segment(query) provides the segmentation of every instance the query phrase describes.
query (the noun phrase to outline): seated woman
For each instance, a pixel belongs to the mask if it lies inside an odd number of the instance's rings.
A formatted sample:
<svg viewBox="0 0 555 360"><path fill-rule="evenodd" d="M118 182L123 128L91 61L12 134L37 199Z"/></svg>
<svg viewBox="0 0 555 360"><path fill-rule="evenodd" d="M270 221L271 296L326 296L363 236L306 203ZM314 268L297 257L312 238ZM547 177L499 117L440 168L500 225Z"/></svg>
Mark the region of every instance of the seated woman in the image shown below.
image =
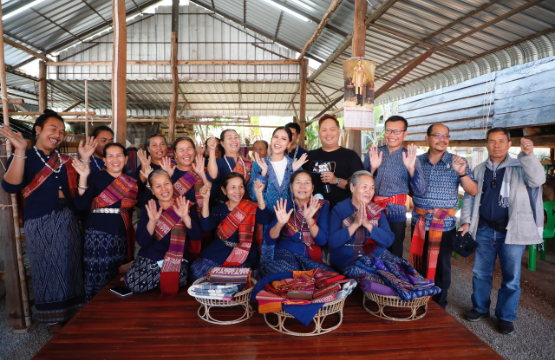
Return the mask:
<svg viewBox="0 0 555 360"><path fill-rule="evenodd" d="M75 198L75 208L80 211L91 211L86 220L85 231L84 256L86 302L91 299L114 277L118 274L118 267L133 259L135 235L130 212L136 204L138 191L137 180L123 174L127 160L127 152L123 145L116 143L108 143L103 150L103 162L106 168L98 172L91 172L92 168L79 160L73 159L73 166L80 175L78 193Z"/></svg>
<svg viewBox="0 0 555 360"><path fill-rule="evenodd" d="M361 170L354 173L350 178L348 183L352 194L351 198L340 202L332 209L330 217L330 232L329 241L331 266L343 273L348 272L350 267L356 267L355 263L359 257L371 255L378 257L392 255L386 250L392 243L394 239L394 234L391 230L381 207L372 202L374 191L374 179L368 171Z"/></svg>
<svg viewBox="0 0 555 360"><path fill-rule="evenodd" d="M179 286L185 286L187 281L188 251L188 243L192 241L200 241L201 236L196 205L192 204L182 196L174 198L173 193L173 186L168 173L161 169L153 171L147 178L156 200L151 199L141 212L141 217L137 228L136 239L141 247L136 260L126 274L124 279L126 284L133 292L140 293L148 291L160 286L162 293L172 295L177 293Z"/></svg>
<svg viewBox="0 0 555 360"><path fill-rule="evenodd" d="M215 267L248 267L253 268L257 266L259 261L259 255L256 242L252 242L255 222L266 225L270 223L272 215L267 209L266 204L262 201L257 204L242 198L245 194L244 180L243 176L235 172L231 172L223 177L221 183L222 192L227 198L226 203L217 203L210 212L208 204L211 190L205 187L200 191L204 197L201 220L201 227L203 231L210 231L216 228L216 239L201 253L201 257L191 264L191 270L195 280L204 277L208 271ZM261 200L264 185L259 182L256 187L256 192Z"/></svg>
<svg viewBox="0 0 555 360"><path fill-rule="evenodd" d="M323 258L321 247L327 244L329 232L329 202L325 200L320 200L312 196L313 188L312 179L309 172L303 170L294 173L291 177L290 188L295 200L280 199L275 207L275 218L267 228L264 238L265 245L275 246L274 260L260 262L260 270L263 276L276 273L294 271L305 271L317 268L333 271L325 262Z"/></svg>

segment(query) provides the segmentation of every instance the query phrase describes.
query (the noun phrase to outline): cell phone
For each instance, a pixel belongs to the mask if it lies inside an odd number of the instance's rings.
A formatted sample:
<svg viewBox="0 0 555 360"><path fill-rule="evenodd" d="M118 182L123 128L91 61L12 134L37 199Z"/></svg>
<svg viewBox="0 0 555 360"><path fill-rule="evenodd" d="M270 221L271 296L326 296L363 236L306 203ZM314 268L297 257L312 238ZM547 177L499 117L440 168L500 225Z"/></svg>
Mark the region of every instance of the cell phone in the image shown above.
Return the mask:
<svg viewBox="0 0 555 360"><path fill-rule="evenodd" d="M118 287L111 288L110 291L120 296L124 297L132 294L132 291L126 287L124 286L116 286Z"/></svg>

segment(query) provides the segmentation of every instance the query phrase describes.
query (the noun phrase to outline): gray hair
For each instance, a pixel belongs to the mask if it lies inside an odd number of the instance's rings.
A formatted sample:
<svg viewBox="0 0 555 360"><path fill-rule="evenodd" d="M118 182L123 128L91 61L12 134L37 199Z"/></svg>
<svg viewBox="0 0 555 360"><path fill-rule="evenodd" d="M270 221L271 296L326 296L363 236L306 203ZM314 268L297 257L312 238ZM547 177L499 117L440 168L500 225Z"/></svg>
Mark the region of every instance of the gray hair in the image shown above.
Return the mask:
<svg viewBox="0 0 555 360"><path fill-rule="evenodd" d="M170 176L165 170L161 169L156 169L149 174L148 179L148 183L152 188L152 180L158 175L162 174L166 176L171 180L171 178Z"/></svg>
<svg viewBox="0 0 555 360"><path fill-rule="evenodd" d="M362 176L369 176L372 178L373 178L373 174L368 171L364 170L359 170L352 174L350 178L348 180L348 185L353 184L351 185L356 186L359 182L359 178Z"/></svg>

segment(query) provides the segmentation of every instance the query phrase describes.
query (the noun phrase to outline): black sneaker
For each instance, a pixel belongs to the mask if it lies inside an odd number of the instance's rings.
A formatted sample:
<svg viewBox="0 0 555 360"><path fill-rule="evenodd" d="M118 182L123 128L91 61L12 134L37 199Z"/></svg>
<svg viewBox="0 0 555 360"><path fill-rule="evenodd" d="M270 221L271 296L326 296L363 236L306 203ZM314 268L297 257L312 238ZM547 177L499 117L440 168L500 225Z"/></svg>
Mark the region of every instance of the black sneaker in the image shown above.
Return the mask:
<svg viewBox="0 0 555 360"><path fill-rule="evenodd" d="M487 313L481 313L474 309L472 309L465 314L465 318L470 321L476 322L481 320L485 318L489 318L490 316L489 312Z"/></svg>
<svg viewBox="0 0 555 360"><path fill-rule="evenodd" d="M498 326L499 330L500 333L510 335L514 333L514 327L513 322L505 321L503 320L499 320Z"/></svg>

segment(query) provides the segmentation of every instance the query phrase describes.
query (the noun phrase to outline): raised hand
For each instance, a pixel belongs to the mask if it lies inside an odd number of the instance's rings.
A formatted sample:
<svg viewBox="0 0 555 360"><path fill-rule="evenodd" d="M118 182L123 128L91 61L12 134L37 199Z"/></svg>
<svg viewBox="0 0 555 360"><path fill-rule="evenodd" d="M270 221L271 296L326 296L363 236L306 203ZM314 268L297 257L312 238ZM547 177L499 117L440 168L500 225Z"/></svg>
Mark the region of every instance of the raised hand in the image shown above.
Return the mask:
<svg viewBox="0 0 555 360"><path fill-rule="evenodd" d="M165 156L166 157L163 157L160 165L162 169L166 171L170 176L170 178L172 177L175 171L176 165L172 164L171 160L169 157Z"/></svg>
<svg viewBox="0 0 555 360"><path fill-rule="evenodd" d="M215 151L217 146L217 142L216 138L212 135L208 140L207 142L207 146L209 151Z"/></svg>
<svg viewBox="0 0 555 360"><path fill-rule="evenodd" d="M257 200L259 203L263 201L264 201L263 191L265 187L265 186L261 181L257 180L254 183L254 189L257 199Z"/></svg>
<svg viewBox="0 0 555 360"><path fill-rule="evenodd" d="M78 153L80 158L85 160L89 160L92 155L93 155L97 145L98 145L98 141L94 138L91 135L86 141L84 145L82 140L81 140L78 147Z"/></svg>
<svg viewBox="0 0 555 360"><path fill-rule="evenodd" d="M300 168L306 163L308 162L308 155L309 154L305 153L298 159L295 159L292 165L293 169L293 172L297 171Z"/></svg>
<svg viewBox="0 0 555 360"><path fill-rule="evenodd" d="M137 156L143 168L151 164L151 158L149 154L147 157L147 153L146 150L142 149L139 149L137 152Z"/></svg>
<svg viewBox="0 0 555 360"><path fill-rule="evenodd" d="M276 215L277 223L281 225L282 226L286 224L287 224L293 211L293 207L288 213L286 209L287 199L280 198L282 199L279 199L274 207L274 210Z"/></svg>
<svg viewBox="0 0 555 360"><path fill-rule="evenodd" d="M204 201L204 203L207 203L209 200L210 196L210 192L211 188L209 186L205 185L204 186L203 185L199 191L199 192L202 197Z"/></svg>
<svg viewBox="0 0 555 360"><path fill-rule="evenodd" d="M532 141L526 138L521 138L521 142L520 140L521 146L521 150L527 155L528 155L532 154L534 147L534 145Z"/></svg>
<svg viewBox="0 0 555 360"><path fill-rule="evenodd" d="M176 200L176 202L172 207L177 215L184 221L184 223L190 222L189 208L190 202L189 200L186 200L184 196L179 196Z"/></svg>
<svg viewBox="0 0 555 360"><path fill-rule="evenodd" d="M202 142L197 142L196 145L197 154L204 154L205 150L204 145Z"/></svg>
<svg viewBox="0 0 555 360"><path fill-rule="evenodd" d="M153 168L149 165L148 165L141 169L140 174L141 175L146 179L148 180L148 176L153 172Z"/></svg>
<svg viewBox="0 0 555 360"><path fill-rule="evenodd" d="M372 173L380 167L382 163L383 156L383 152L380 153L377 146L372 146L369 151L368 155L370 160L371 170Z"/></svg>
<svg viewBox="0 0 555 360"><path fill-rule="evenodd" d="M4 136L5 137L11 142L15 149L19 154L17 155L23 155L25 152L27 148L27 143L23 136L21 132L17 133L17 134L7 127L6 128L5 126L0 128L0 135Z"/></svg>
<svg viewBox="0 0 555 360"><path fill-rule="evenodd" d="M319 200L315 196L311 196L311 198L309 202L305 205L303 213L305 220L308 221L309 219L313 219L314 215L315 215L319 208Z"/></svg>
<svg viewBox="0 0 555 360"><path fill-rule="evenodd" d="M195 173L199 176L205 185L209 184L211 187L211 183L208 179L206 175L206 171L204 158L202 154L203 153L197 153L196 157L195 158L195 163L192 164L192 168Z"/></svg>
<svg viewBox="0 0 555 360"><path fill-rule="evenodd" d="M82 177L80 178L87 178L91 171L90 168L89 163L83 162L77 159L73 158L72 160L72 164L77 173Z"/></svg>
<svg viewBox="0 0 555 360"><path fill-rule="evenodd" d="M362 226L364 224L364 220L366 217L366 211L365 204L363 203L361 203L358 210L356 215L355 222L354 222L357 226L358 227Z"/></svg>
<svg viewBox="0 0 555 360"><path fill-rule="evenodd" d="M417 152L416 147L414 144L410 144L408 148L406 154L404 151L402 155L403 159L403 163L409 172L409 173L412 177L414 174L415 166L417 158Z"/></svg>
<svg viewBox="0 0 555 360"><path fill-rule="evenodd" d="M254 153L255 160L259 166L262 170L261 176L265 177L267 173L268 167L268 165L263 158L262 160L257 152Z"/></svg>
<svg viewBox="0 0 555 360"><path fill-rule="evenodd" d="M157 209L156 200L152 199L146 204L145 208L147 212L147 214L149 218L149 222L154 223L155 225L160 218L163 211L163 210L162 206L158 211Z"/></svg>
<svg viewBox="0 0 555 360"><path fill-rule="evenodd" d="M452 166L454 171L459 175L463 175L466 171L467 162L466 161L464 158L455 155L453 158Z"/></svg>

